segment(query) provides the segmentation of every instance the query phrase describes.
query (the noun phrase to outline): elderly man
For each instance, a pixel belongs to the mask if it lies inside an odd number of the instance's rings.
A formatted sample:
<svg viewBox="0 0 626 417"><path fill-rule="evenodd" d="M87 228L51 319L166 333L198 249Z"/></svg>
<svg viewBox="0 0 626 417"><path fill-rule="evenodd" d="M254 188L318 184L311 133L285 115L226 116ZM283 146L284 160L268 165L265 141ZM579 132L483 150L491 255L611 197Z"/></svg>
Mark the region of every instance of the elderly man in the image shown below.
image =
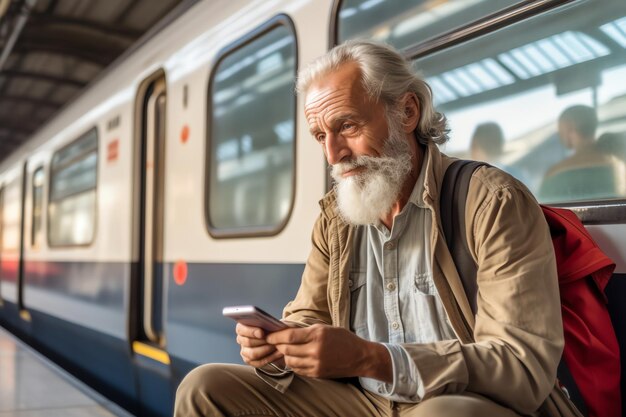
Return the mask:
<svg viewBox="0 0 626 417"><path fill-rule="evenodd" d="M514 416L535 413L552 390L563 341L555 262L548 227L534 198L522 184L495 168L481 167L471 180L466 215L468 246L478 266L478 311L474 317L442 235L438 209L441 181L451 159L440 153L436 145L447 141L446 118L434 110L429 86L412 71L410 63L390 47L368 42L352 42L336 47L301 72L297 90L304 99L305 116L313 137L319 143L331 167L336 186L321 202L321 213L313 230L312 247L296 298L285 307L283 320L298 326L272 333L238 324L236 330L243 360L251 366L206 364L189 373L177 391L176 416Z"/></svg>

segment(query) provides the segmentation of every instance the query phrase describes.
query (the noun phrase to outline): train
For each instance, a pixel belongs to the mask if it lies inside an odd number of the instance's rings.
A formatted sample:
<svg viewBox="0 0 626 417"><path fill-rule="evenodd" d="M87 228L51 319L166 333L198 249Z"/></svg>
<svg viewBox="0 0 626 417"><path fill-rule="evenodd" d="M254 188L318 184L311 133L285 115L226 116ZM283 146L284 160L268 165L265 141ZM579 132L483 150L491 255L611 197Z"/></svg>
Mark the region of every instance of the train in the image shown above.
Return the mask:
<svg viewBox="0 0 626 417"><path fill-rule="evenodd" d="M0 324L137 416L171 416L176 387L190 369L205 362L241 362L234 334L234 322L220 314L225 305L254 304L279 317L283 306L295 295L310 247L310 232L319 211L318 202L332 186L323 154L307 130L302 101L294 91L298 69L347 39L366 38L388 43L403 51L433 88L435 106L449 117L451 140L441 150L459 157L471 156L472 131L482 123L498 124L504 137L501 152L487 161L517 175L542 202L573 209L617 266L607 294L614 327L624 352L625 308L619 300L626 292L626 191L618 184L626 178L610 178L597 173L582 176L594 180L562 194L542 195L541 188L550 167L573 154L559 139L557 120L561 111L575 104L594 108L598 118L597 135L613 134L612 160L625 165L622 142L626 129L626 2L620 0L406 0L235 0L197 2L119 61L0 164Z"/></svg>

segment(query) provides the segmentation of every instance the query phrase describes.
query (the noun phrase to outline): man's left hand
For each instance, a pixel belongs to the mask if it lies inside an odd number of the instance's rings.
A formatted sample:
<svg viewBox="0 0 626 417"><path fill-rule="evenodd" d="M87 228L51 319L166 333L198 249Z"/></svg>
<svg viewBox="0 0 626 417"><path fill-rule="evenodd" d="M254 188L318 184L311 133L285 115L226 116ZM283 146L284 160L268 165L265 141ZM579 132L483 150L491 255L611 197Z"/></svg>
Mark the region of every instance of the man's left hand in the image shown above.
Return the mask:
<svg viewBox="0 0 626 417"><path fill-rule="evenodd" d="M319 378L362 377L368 377L387 382L392 382L392 368L390 355L384 345L366 340L345 329L326 325L316 324L309 327L301 328L291 328L271 333L267 337L267 343L274 345L284 355L285 363L296 373L303 376Z"/></svg>

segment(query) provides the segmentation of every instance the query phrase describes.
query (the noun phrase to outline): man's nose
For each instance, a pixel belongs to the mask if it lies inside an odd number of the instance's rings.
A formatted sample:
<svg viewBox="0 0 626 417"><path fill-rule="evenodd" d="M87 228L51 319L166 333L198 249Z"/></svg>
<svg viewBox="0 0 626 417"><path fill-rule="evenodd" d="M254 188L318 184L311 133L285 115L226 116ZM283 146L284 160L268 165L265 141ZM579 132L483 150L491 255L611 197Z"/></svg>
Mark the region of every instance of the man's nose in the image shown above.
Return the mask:
<svg viewBox="0 0 626 417"><path fill-rule="evenodd" d="M341 161L345 158L350 156L351 152L343 136L332 133L327 135L324 149L326 156L329 165L333 165Z"/></svg>

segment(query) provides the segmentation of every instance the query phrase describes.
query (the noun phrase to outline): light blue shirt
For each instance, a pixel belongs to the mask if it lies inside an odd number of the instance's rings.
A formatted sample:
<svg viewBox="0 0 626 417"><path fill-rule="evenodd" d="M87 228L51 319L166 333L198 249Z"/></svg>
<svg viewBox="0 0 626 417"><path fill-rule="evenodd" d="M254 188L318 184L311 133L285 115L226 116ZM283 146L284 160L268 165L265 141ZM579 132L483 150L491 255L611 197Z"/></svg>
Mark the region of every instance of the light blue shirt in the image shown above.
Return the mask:
<svg viewBox="0 0 626 417"><path fill-rule="evenodd" d="M432 278L430 237L432 228L432 219L430 209L426 207L423 200L425 167L423 167L407 204L394 219L391 232L381 223L375 225L358 227L355 232L354 247L349 282L351 293L351 329L359 336L368 340L383 343L390 352L393 369L393 382L389 384L370 378L360 378L360 383L365 389L393 401L404 402L419 402L425 393L418 368L400 343L426 343L456 338L448 320Z"/></svg>

